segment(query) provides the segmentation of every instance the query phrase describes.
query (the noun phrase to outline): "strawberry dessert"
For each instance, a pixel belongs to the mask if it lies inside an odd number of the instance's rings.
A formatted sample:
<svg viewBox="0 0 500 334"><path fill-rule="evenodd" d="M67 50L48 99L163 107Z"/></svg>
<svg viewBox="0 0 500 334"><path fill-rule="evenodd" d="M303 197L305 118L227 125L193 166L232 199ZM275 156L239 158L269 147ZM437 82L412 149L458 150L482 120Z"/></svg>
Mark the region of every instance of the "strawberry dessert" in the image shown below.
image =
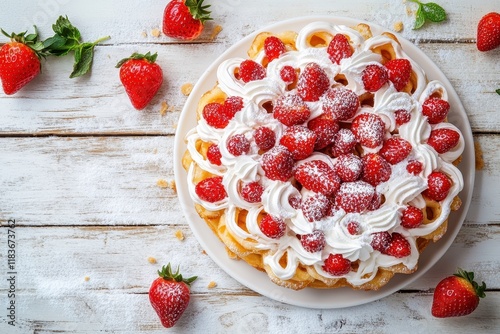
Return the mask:
<svg viewBox="0 0 500 334"><path fill-rule="evenodd" d="M274 283L294 289L351 287L355 289L376 290L385 284L397 273L411 274L417 269L420 254L429 242L439 240L445 233L449 214L460 207L459 193L463 187L462 175L456 166L465 147L461 131L447 120L452 111L444 85L437 81L429 81L419 64L407 55L394 35L387 33L374 36L367 24L349 27L323 22L316 22L305 26L298 32L262 33L257 35L248 52L249 58L229 58L218 66L216 86L201 97L198 107L198 125L187 134L187 150L182 163L187 172L189 192L198 213L218 236L232 258L241 259L267 274Z"/></svg>

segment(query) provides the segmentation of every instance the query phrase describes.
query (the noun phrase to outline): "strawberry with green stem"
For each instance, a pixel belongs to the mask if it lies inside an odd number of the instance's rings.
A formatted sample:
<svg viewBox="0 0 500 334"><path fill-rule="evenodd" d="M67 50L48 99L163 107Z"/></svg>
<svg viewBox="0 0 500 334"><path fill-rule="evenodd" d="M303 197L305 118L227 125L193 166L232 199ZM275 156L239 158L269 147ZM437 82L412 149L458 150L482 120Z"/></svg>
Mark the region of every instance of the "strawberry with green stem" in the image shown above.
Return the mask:
<svg viewBox="0 0 500 334"><path fill-rule="evenodd" d="M145 108L157 93L163 81L163 72L160 66L156 63L157 53L153 54L149 52L145 54L133 53L130 57L122 59L115 67L120 69L119 77L132 104L137 110L141 110Z"/></svg>
<svg viewBox="0 0 500 334"><path fill-rule="evenodd" d="M440 281L436 287L434 293L432 307L431 311L433 316L440 318L462 316L472 313L477 307L481 298L485 297L486 284L483 281L481 285L474 281L474 273L458 268L457 272L453 276L449 276Z"/></svg>
<svg viewBox="0 0 500 334"><path fill-rule="evenodd" d="M41 69L40 59L47 56L42 42L38 40L38 33L35 25L34 33L26 35L26 31L18 34L14 33L10 34L6 33L2 28L1 32L12 40L4 45L0 48L0 77L5 94L10 95L14 94L31 81L40 73Z"/></svg>
<svg viewBox="0 0 500 334"><path fill-rule="evenodd" d="M189 305L190 297L190 284L196 280L197 276L187 278L183 278L179 271L179 267L175 273L172 272L170 262L167 266L163 266L158 272L159 277L154 280L149 291L149 297L151 305L158 315L163 326L169 328L175 325Z"/></svg>
<svg viewBox="0 0 500 334"><path fill-rule="evenodd" d="M55 35L45 40L43 43L44 48L50 55L61 56L67 55L69 52L74 51L74 64L72 73L70 74L70 78L73 78L81 76L85 74L91 69L94 53L94 49L97 44L110 38L108 35L93 42L81 42L81 35L79 30L74 26L71 23L67 17L60 16L52 27Z"/></svg>
<svg viewBox="0 0 500 334"><path fill-rule="evenodd" d="M211 5L203 5L203 0L171 0L165 8L163 16L163 25L162 29L164 34L169 37L187 40L195 40L203 31L205 22L212 19L208 10L207 10Z"/></svg>

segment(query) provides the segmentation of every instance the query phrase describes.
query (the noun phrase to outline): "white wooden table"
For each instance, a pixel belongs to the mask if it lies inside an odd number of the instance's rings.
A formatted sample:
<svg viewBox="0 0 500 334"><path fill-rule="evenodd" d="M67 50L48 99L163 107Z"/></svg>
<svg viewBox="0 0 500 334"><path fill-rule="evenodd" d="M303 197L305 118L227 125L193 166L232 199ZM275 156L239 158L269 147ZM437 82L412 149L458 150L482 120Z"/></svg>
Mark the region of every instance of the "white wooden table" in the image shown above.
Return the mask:
<svg viewBox="0 0 500 334"><path fill-rule="evenodd" d="M51 25L60 14L67 15L88 42L110 34L112 39L97 47L92 73L82 78L68 79L73 66L71 57L44 60L42 74L14 96L0 96L0 333L95 333L102 331L117 333L156 333L165 332L149 304L148 289L160 265L169 262L180 265L187 275L200 275L192 287L192 302L181 320L170 333L266 333L360 333L496 332L500 327L500 204L500 156L500 96L494 92L500 87L500 49L487 53L477 52L475 45L476 25L481 16L490 11L500 11L500 1L438 0L448 13L448 20L441 24L427 24L422 30L412 31L413 17L406 11L415 7L400 0L353 1L253 1L229 0L211 1L214 21L209 22L203 35L194 43L181 43L164 36L155 37L152 30L160 29L163 9L167 1L19 1L3 4L0 13L0 26L9 32L30 29L35 23L45 38L51 35ZM173 189L161 185L173 180L173 149L175 126L186 97L181 92L181 85L195 82L214 59L231 45L255 30L277 21L300 16L325 14L354 17L376 23L390 29L400 20L404 25L403 36L417 44L447 75L460 97L469 117L475 140L483 152L484 168L476 170L476 179L471 206L462 229L448 252L432 269L405 289L375 302L345 309L323 310L306 309L276 302L247 289L223 272L203 251L189 229ZM477 277L488 284L487 296L473 314L463 318L436 319L431 316L432 289L441 278L452 273L458 266L475 272ZM158 62L164 70L165 82L157 96L146 110L139 112L132 108L119 81L115 63L134 52L158 52ZM9 220L15 220L15 327L8 325L9 304L8 231ZM224 29L214 38L210 35L218 24ZM164 116L160 112L163 100L170 106ZM174 236L180 229L186 238L182 242ZM218 283L214 289L207 288L211 281ZM153 265L147 258L155 258L158 263Z"/></svg>

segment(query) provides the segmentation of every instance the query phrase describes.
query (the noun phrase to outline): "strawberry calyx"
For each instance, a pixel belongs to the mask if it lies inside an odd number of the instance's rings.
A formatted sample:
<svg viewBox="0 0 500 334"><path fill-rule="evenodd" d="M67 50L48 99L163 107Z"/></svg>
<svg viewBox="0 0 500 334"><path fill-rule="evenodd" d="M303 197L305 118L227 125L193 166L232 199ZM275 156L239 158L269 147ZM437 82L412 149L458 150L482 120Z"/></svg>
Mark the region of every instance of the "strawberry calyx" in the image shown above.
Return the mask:
<svg viewBox="0 0 500 334"><path fill-rule="evenodd" d="M485 295L486 285L484 281L483 281L481 285L474 281L474 273L472 272L468 272L460 268L457 268L457 272L453 275L464 279L471 284L475 292L478 297L483 298L487 295Z"/></svg>
<svg viewBox="0 0 500 334"><path fill-rule="evenodd" d="M197 275L189 278L183 278L179 271L179 266L174 274L172 270L170 263L169 262L167 266L162 266L162 270L158 270L158 275L162 278L166 280L179 282L183 282L189 286L190 286L191 283L197 279Z"/></svg>
<svg viewBox="0 0 500 334"><path fill-rule="evenodd" d="M155 62L157 58L157 53L152 54L149 52L148 52L145 54L134 53L129 57L125 58L119 61L115 67L118 68L119 68L126 62L130 60L141 60L143 59L151 63L155 63Z"/></svg>
<svg viewBox="0 0 500 334"><path fill-rule="evenodd" d="M201 21L202 25L205 21L212 20L210 16L211 12L207 10L210 6L211 5L203 5L203 0L185 0L185 4L194 19Z"/></svg>
<svg viewBox="0 0 500 334"><path fill-rule="evenodd" d="M11 39L12 42L16 42L24 44L34 51L39 59L44 58L50 54L44 50L45 48L43 42L38 40L38 32L36 26L32 26L34 27L34 33L29 34L25 31L20 33L14 33L9 34L2 29L0 29L1 33L7 37Z"/></svg>

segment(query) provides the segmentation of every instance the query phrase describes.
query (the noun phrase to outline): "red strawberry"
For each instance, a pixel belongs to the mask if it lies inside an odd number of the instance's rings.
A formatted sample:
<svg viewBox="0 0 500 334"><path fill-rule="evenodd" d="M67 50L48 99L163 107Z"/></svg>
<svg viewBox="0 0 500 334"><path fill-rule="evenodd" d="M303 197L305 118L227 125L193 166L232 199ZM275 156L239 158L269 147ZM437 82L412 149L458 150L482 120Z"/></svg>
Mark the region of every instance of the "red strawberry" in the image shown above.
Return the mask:
<svg viewBox="0 0 500 334"><path fill-rule="evenodd" d="M203 0L172 0L167 5L164 11L163 18L163 32L166 36L186 40L192 40L198 37L203 30L205 21L211 20L209 11L206 10L211 6L209 5L203 5Z"/></svg>
<svg viewBox="0 0 500 334"><path fill-rule="evenodd" d="M456 131L451 129L445 128L438 129L432 130L429 138L427 144L434 148L438 154L442 154L447 152L455 147L458 143L460 139L460 134Z"/></svg>
<svg viewBox="0 0 500 334"><path fill-rule="evenodd" d="M336 163L334 167L334 170L343 182L352 182L357 180L360 176L363 169L363 164L361 159L357 156L351 153L347 153L349 154L340 155L337 159Z"/></svg>
<svg viewBox="0 0 500 334"><path fill-rule="evenodd" d="M252 60L245 60L240 64L239 73L240 77L243 82L247 83L251 81L260 80L266 77L266 69L260 64Z"/></svg>
<svg viewBox="0 0 500 334"><path fill-rule="evenodd" d="M339 131L339 124L328 116L324 114L320 116L313 119L308 122L307 126L310 130L314 132L316 136L316 140L314 148L316 150L320 150L324 148L333 143L334 139L334 135Z"/></svg>
<svg viewBox="0 0 500 334"><path fill-rule="evenodd" d="M278 97L276 101L274 106L273 113L274 118L281 122L283 124L287 126L291 126L301 124L305 122L309 117L311 113L307 105L298 95L294 94L286 94Z"/></svg>
<svg viewBox="0 0 500 334"><path fill-rule="evenodd" d="M280 71L280 76L283 81L287 84L291 84L295 82L297 79L297 75L296 71L292 66L286 65L287 66L283 66Z"/></svg>
<svg viewBox="0 0 500 334"><path fill-rule="evenodd" d="M390 164L381 156L375 153L371 153L366 155L362 158L363 165L362 180L369 183L373 186L376 186L381 183L386 181L390 178L392 171Z"/></svg>
<svg viewBox="0 0 500 334"><path fill-rule="evenodd" d="M223 104L223 110L226 115L231 119L233 118L235 114L243 108L243 100L241 97L235 96L231 96L226 99Z"/></svg>
<svg viewBox="0 0 500 334"><path fill-rule="evenodd" d="M299 76L297 86L297 92L300 97L305 101L310 102L318 101L323 94L330 86L330 81L327 75L323 69L316 63L308 63L302 72Z"/></svg>
<svg viewBox="0 0 500 334"><path fill-rule="evenodd" d="M221 161L222 156L220 152L220 150L218 146L214 144L211 144L208 148L206 153L208 161L213 164L219 166L222 164Z"/></svg>
<svg viewBox="0 0 500 334"><path fill-rule="evenodd" d="M478 24L477 31L477 46L478 50L482 52L492 50L500 46L500 14L496 12L492 12L483 16L480 20Z"/></svg>
<svg viewBox="0 0 500 334"><path fill-rule="evenodd" d="M225 198L227 194L224 187L222 183L222 176L215 176L213 177L207 178L199 182L195 187L195 192L202 200L213 203L221 200Z"/></svg>
<svg viewBox="0 0 500 334"><path fill-rule="evenodd" d="M449 103L443 99L437 98L428 98L422 105L422 111L423 115L428 117L428 122L431 124L436 124L444 121L449 111L450 107Z"/></svg>
<svg viewBox="0 0 500 334"><path fill-rule="evenodd" d="M409 256L411 253L411 247L409 243L404 236L398 233L393 233L391 237L392 238L387 249L386 250L386 254L389 255L393 256L397 258L401 258Z"/></svg>
<svg viewBox="0 0 500 334"><path fill-rule="evenodd" d="M350 119L354 116L360 105L359 99L355 92L349 89L341 87L334 88L330 88L321 98L322 106L322 110L328 115L335 120L340 121L345 121Z"/></svg>
<svg viewBox="0 0 500 334"><path fill-rule="evenodd" d="M480 299L485 297L486 284L483 281L481 286L476 282L474 280L474 273L463 270L458 268L454 276L449 276L440 281L437 285L434 291L432 307L431 312L434 317L441 318L460 316L464 316L470 314L477 308Z"/></svg>
<svg viewBox="0 0 500 334"><path fill-rule="evenodd" d="M375 148L383 143L384 136L385 124L379 116L375 114L371 113L363 113L355 117L352 123L351 129L355 136L357 140L360 144L369 148Z"/></svg>
<svg viewBox="0 0 500 334"><path fill-rule="evenodd" d="M371 64L366 66L366 68L362 72L362 81L365 89L369 92L376 92L388 81L388 77L387 72L385 68L381 66L373 64Z"/></svg>
<svg viewBox="0 0 500 334"><path fill-rule="evenodd" d="M410 121L411 119L411 114L409 111L402 109L395 111L394 115L396 122L397 125L400 126Z"/></svg>
<svg viewBox="0 0 500 334"><path fill-rule="evenodd" d="M284 220L279 217L273 216L267 213L262 219L259 227L263 234L270 238L274 239L278 239L285 235L286 229L286 224Z"/></svg>
<svg viewBox="0 0 500 334"><path fill-rule="evenodd" d="M347 225L347 231L352 235L356 235L360 234L361 230L361 228L360 223L352 221L354 222L349 222Z"/></svg>
<svg viewBox="0 0 500 334"><path fill-rule="evenodd" d="M301 209L305 218L310 222L318 221L327 215L329 208L330 210L331 202L328 197L320 193L314 193L301 202Z"/></svg>
<svg viewBox="0 0 500 334"><path fill-rule="evenodd" d="M272 180L286 181L293 176L294 161L292 155L284 146L278 145L273 148L262 155L261 164L264 171L266 177Z"/></svg>
<svg viewBox="0 0 500 334"><path fill-rule="evenodd" d="M333 276L341 276L346 274L351 271L351 261L345 258L340 254L329 254L328 258L324 262L322 269L328 273Z"/></svg>
<svg viewBox="0 0 500 334"><path fill-rule="evenodd" d="M275 145L276 139L276 135L273 130L267 127L263 126L261 126L254 131L254 139L256 144L261 150L266 151L270 149Z"/></svg>
<svg viewBox="0 0 500 334"><path fill-rule="evenodd" d="M426 196L436 201L441 201L447 197L452 184L450 180L447 175L441 172L437 171L430 174L427 179L428 187L423 193Z"/></svg>
<svg viewBox="0 0 500 334"><path fill-rule="evenodd" d="M340 183L340 179L334 171L326 162L319 160L311 160L301 164L296 168L295 175L296 180L305 188L314 192L321 193L327 196L331 196L339 189Z"/></svg>
<svg viewBox="0 0 500 334"><path fill-rule="evenodd" d="M46 56L41 50L43 47L42 43L38 41L38 35L35 27L35 33L25 36L26 32L18 34L13 33L9 35L2 30L3 34L12 40L4 45L0 48L0 77L5 94L10 95L14 94L31 81L40 73L41 67L40 58Z"/></svg>
<svg viewBox="0 0 500 334"><path fill-rule="evenodd" d="M351 130L346 128L341 128L334 136L333 140L332 153L333 156L337 157L344 154L352 153L357 143L357 139Z"/></svg>
<svg viewBox="0 0 500 334"><path fill-rule="evenodd" d="M345 35L341 34L336 34L331 41L327 49L327 52L331 61L334 63L339 64L342 59L351 57L353 53L350 45L348 40Z"/></svg>
<svg viewBox="0 0 500 334"><path fill-rule="evenodd" d="M401 57L400 59L393 59L389 61L384 65L387 70L388 78L392 82L394 86L397 91L401 91L406 86L410 79L412 69L410 61Z"/></svg>
<svg viewBox="0 0 500 334"><path fill-rule="evenodd" d="M270 36L265 39L264 44L264 50L265 54L268 59L269 62L277 58L282 54L286 52L286 48L284 44L278 37L274 36Z"/></svg>
<svg viewBox="0 0 500 334"><path fill-rule="evenodd" d="M418 175L423 169L423 165L420 161L414 160L410 160L412 161L409 161L406 168L409 174Z"/></svg>
<svg viewBox="0 0 500 334"><path fill-rule="evenodd" d="M381 194L379 192L375 192L375 193L370 204L367 209L369 211L375 211L375 210L379 209L382 204L383 199Z"/></svg>
<svg viewBox="0 0 500 334"><path fill-rule="evenodd" d="M305 250L312 253L320 251L324 249L325 243L325 236L323 231L319 230L314 230L313 233L309 234L301 235L300 237L300 241Z"/></svg>
<svg viewBox="0 0 500 334"><path fill-rule="evenodd" d="M242 134L236 134L229 137L226 143L227 148L228 152L235 156L239 156L248 153L250 149L250 143L246 137Z"/></svg>
<svg viewBox="0 0 500 334"><path fill-rule="evenodd" d="M423 223L423 214L422 210L413 206L409 205L403 210L401 220L401 225L406 228L415 228L419 226Z"/></svg>
<svg viewBox="0 0 500 334"><path fill-rule="evenodd" d="M371 234L372 238L371 245L373 249L378 251L382 253L382 254L386 254L386 252L390 244L392 239L391 235L387 232L383 231L385 232L378 232Z"/></svg>
<svg viewBox="0 0 500 334"><path fill-rule="evenodd" d="M129 58L122 59L115 67L120 68L119 77L131 102L135 109L140 110L145 108L157 93L163 81L163 73L161 67L155 63L157 57L157 53L151 55L149 52L144 55L136 53L132 54Z"/></svg>
<svg viewBox="0 0 500 334"><path fill-rule="evenodd" d="M218 129L222 129L226 127L230 121L230 117L226 113L223 105L219 103L213 102L208 104L204 106L202 113L203 118L204 118L208 125Z"/></svg>
<svg viewBox="0 0 500 334"><path fill-rule="evenodd" d="M372 200L375 193L374 187L363 181L359 180L354 182L345 182L341 184L339 189L335 197L335 203L338 208L340 208L349 213L352 212L357 212L359 213L365 211L370 205Z"/></svg>
<svg viewBox="0 0 500 334"><path fill-rule="evenodd" d="M280 140L280 144L286 147L292 154L293 160L301 160L306 158L313 153L316 140L316 136L314 132L303 126L296 125L286 129L282 136Z"/></svg>
<svg viewBox="0 0 500 334"><path fill-rule="evenodd" d="M391 137L385 141L379 153L381 156L391 164L396 164L402 161L411 153L412 147L410 143L406 140L400 137Z"/></svg>
<svg viewBox="0 0 500 334"><path fill-rule="evenodd" d="M189 305L190 297L190 284L198 277L183 278L179 271L179 267L173 274L169 263L167 266L163 266L161 271L157 271L160 277L154 280L149 290L149 299L152 306L158 315L163 326L169 328L175 325Z"/></svg>
<svg viewBox="0 0 500 334"><path fill-rule="evenodd" d="M262 185L260 183L256 182L252 182L243 186L242 190L241 191L241 195L244 200L250 203L257 203L261 201L261 199L264 189Z"/></svg>

